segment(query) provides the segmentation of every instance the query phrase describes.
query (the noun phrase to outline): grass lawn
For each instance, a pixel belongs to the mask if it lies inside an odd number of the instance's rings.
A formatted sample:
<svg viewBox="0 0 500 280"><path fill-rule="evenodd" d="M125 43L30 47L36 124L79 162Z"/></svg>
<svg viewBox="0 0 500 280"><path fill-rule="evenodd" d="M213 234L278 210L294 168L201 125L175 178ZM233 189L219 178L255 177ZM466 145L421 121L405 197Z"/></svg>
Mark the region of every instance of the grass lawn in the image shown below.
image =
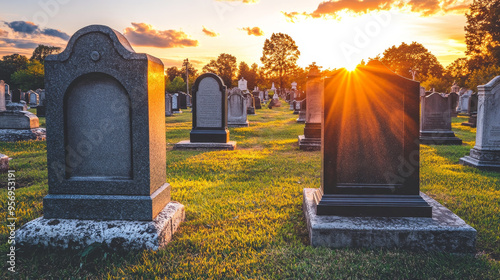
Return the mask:
<svg viewBox="0 0 500 280"><path fill-rule="evenodd" d="M8 273L5 259L8 248L5 221L0 230L0 252L4 266L0 278L39 279L119 278L134 279L174 278L205 279L344 279L348 278L383 279L500 279L500 173L484 172L458 164L459 158L467 154L475 141L475 129L459 126L467 118L461 117L453 119L453 128L459 138L464 140L464 146L421 146L421 189L457 214L478 231L477 252L476 256L414 252L395 250L330 249L309 247L305 222L302 212L302 188L319 188L321 159L320 152L303 152L298 149L297 136L303 133L303 124L296 123L297 116L284 104L282 108L257 110L257 115L249 116L250 128L230 128L230 139L238 142L236 151L172 151L173 144L189 138L192 116L187 109L181 114L166 118L167 160L167 181L173 186L172 199L180 202L186 206L186 219L170 244L162 250L124 253L109 252L97 245L84 250L59 252L50 250L17 251L17 274ZM11 168L16 170L17 227L43 214L42 199L47 193L46 142L23 142L19 143L0 143L0 152L12 156ZM2 173L0 195L6 197L6 175ZM6 214L6 199L1 199L2 212Z"/></svg>

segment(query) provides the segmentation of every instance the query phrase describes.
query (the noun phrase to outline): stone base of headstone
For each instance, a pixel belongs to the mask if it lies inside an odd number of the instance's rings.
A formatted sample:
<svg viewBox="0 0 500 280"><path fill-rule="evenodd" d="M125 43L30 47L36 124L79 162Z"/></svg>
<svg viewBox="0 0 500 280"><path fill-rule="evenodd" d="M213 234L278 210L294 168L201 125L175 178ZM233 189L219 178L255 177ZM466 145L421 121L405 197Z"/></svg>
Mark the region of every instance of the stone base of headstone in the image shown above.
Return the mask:
<svg viewBox="0 0 500 280"><path fill-rule="evenodd" d="M16 245L23 247L41 246L62 249L81 249L97 242L103 244L105 247L116 250L157 250L165 246L171 241L173 236L185 218L185 212L184 205L174 201L170 201L163 209L153 221L133 221L113 220L109 221L97 220L61 219L47 219L41 217L29 222L16 231Z"/></svg>
<svg viewBox="0 0 500 280"><path fill-rule="evenodd" d="M19 103L11 102L7 104L6 103L6 107L7 111L27 111L28 109L26 103Z"/></svg>
<svg viewBox="0 0 500 280"><path fill-rule="evenodd" d="M467 126L475 128L477 125L477 114L472 114L469 119L468 122L461 123L462 126Z"/></svg>
<svg viewBox="0 0 500 280"><path fill-rule="evenodd" d="M290 110L294 110L294 105L292 100L290 103L289 111Z"/></svg>
<svg viewBox="0 0 500 280"><path fill-rule="evenodd" d="M229 137L230 133L227 129L223 130L219 130L197 129L193 129L190 133L190 142L197 143L226 143L229 141Z"/></svg>
<svg viewBox="0 0 500 280"><path fill-rule="evenodd" d="M182 110L178 109L180 110L173 110L173 114L178 114L183 113Z"/></svg>
<svg viewBox="0 0 500 280"><path fill-rule="evenodd" d="M299 149L305 151L320 151L321 149L321 138L307 138L303 135L299 135L298 137Z"/></svg>
<svg viewBox="0 0 500 280"><path fill-rule="evenodd" d="M463 165L468 166L474 167L481 170L489 171L493 171L500 172L500 151L495 151L481 150L474 148L470 150L470 155L460 158L459 163Z"/></svg>
<svg viewBox="0 0 500 280"><path fill-rule="evenodd" d="M0 142L8 142L23 141L34 140L41 141L46 140L46 128L35 128L33 129L0 129Z"/></svg>
<svg viewBox="0 0 500 280"><path fill-rule="evenodd" d="M46 117L46 106L42 106L40 105L36 107L36 113L37 117Z"/></svg>
<svg viewBox="0 0 500 280"><path fill-rule="evenodd" d="M7 155L1 154L0 155L0 173L6 173L9 169L9 157Z"/></svg>
<svg viewBox="0 0 500 280"><path fill-rule="evenodd" d="M454 132L450 131L420 131L420 143L422 144L433 145L462 145L462 140L460 139L455 136Z"/></svg>
<svg viewBox="0 0 500 280"><path fill-rule="evenodd" d="M228 127L247 127L249 126L249 122L248 121L245 123L229 123L228 121Z"/></svg>
<svg viewBox="0 0 500 280"><path fill-rule="evenodd" d="M303 110L299 112L299 117L298 115L297 122L300 123L305 123L306 119L306 112L307 111Z"/></svg>
<svg viewBox="0 0 500 280"><path fill-rule="evenodd" d="M477 231L435 200L420 192L420 196L432 207L432 218L412 217L354 217L332 216L316 216L316 204L314 197L318 189L305 188L303 192L303 208L309 233L310 244L315 247L344 248L395 248L419 251L439 251L453 253L475 253L475 243Z"/></svg>
<svg viewBox="0 0 500 280"><path fill-rule="evenodd" d="M198 142L194 143L188 140L184 140L179 142L174 145L173 149L176 150L235 150L237 145L236 141L229 141L226 143L202 143Z"/></svg>

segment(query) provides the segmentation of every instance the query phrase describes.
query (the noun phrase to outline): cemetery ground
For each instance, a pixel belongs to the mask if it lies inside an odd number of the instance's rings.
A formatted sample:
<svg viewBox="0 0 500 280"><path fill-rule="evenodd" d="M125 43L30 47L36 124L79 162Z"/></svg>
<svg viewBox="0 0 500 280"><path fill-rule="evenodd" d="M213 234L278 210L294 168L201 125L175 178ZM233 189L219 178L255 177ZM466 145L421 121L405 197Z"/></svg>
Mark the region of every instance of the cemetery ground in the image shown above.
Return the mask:
<svg viewBox="0 0 500 280"><path fill-rule="evenodd" d="M438 253L410 252L402 250L330 249L309 247L306 225L302 210L302 188L319 188L321 159L320 152L305 152L298 149L297 136L303 134L304 124L299 124L287 105L280 108L258 110L256 115L249 115L250 127L230 128L230 139L238 143L236 151L172 151L173 144L188 139L191 128L191 115L189 111L166 118L167 160L167 180L172 186L172 199L186 206L186 220L167 247L158 251L128 252L112 252L96 244L79 251L57 251L44 249L24 250L16 248L16 275L7 271L6 261L8 232L4 218L1 230L1 251L3 267L0 278L38 279L117 278L143 279L166 278L232 279L337 279L354 278L389 279L500 279L500 174L458 165L459 158L469 153L475 142L475 128L460 126L466 117L453 118L453 130L465 144L461 146L443 146L421 145L421 191L425 192L459 216L478 231L476 256ZM16 228L42 215L42 199L47 193L46 143L29 141L13 143L0 143L0 150L14 159L10 164L16 175ZM0 175L2 213L7 213L7 174ZM46 119L40 117L40 122L43 127Z"/></svg>

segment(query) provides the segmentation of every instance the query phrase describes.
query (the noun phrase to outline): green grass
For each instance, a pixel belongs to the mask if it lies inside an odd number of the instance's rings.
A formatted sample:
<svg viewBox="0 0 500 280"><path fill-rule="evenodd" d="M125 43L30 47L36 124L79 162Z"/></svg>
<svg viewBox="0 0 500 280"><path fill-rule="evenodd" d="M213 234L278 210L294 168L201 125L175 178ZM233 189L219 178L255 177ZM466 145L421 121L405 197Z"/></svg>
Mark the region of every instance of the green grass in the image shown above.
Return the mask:
<svg viewBox="0 0 500 280"><path fill-rule="evenodd" d="M319 188L321 159L320 152L303 152L298 149L297 136L303 133L303 124L296 123L296 116L287 107L257 110L257 115L249 116L250 128L230 128L230 139L238 142L237 151L172 151L173 144L189 138L192 116L188 109L182 114L166 118L167 160L167 181L173 186L171 198L186 205L186 219L170 244L162 250L124 253L111 253L96 245L86 251L70 251L60 252L44 249L29 251L18 251L17 275L13 276L4 269L0 274L0 278L34 279L38 278L55 279L103 278L150 279L158 278L179 279L338 279L353 278L386 279L500 279L499 207L500 195L500 177L498 173L489 173L458 165L458 159L467 153L474 143L474 130L456 125L465 118L454 119L454 130L466 144L461 147L443 146L421 146L421 189L453 211L478 230L477 254L473 256L436 253L420 253L397 250L372 250L350 249L334 250L310 247L302 211L302 188ZM42 214L42 198L47 192L46 151L45 142L25 142L21 143L0 143L0 151L12 157L11 167L16 170L16 179L21 188L17 192L19 226ZM7 251L7 230L4 225L0 230L1 243L0 254L4 257ZM0 175L0 182L6 182L6 175ZM1 208L5 212L5 200L1 199ZM2 188L0 195L6 198L6 190Z"/></svg>

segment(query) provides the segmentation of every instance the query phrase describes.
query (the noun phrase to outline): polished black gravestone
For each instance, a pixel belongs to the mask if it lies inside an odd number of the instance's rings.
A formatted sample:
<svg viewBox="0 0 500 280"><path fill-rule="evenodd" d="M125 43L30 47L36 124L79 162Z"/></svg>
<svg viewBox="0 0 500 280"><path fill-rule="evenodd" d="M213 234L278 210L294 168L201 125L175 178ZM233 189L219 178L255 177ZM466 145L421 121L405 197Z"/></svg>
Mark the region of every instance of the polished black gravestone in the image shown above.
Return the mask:
<svg viewBox="0 0 500 280"><path fill-rule="evenodd" d="M322 126L322 185L317 197L318 201L317 211L318 215L405 217L430 217L432 209L419 194L419 94L420 88L419 83L394 74L378 61L373 61L367 66L357 68L354 73L341 69L325 80L324 111Z"/></svg>
<svg viewBox="0 0 500 280"><path fill-rule="evenodd" d="M45 61L45 83L47 94L47 139L48 195L44 197L43 206L44 216L25 225L16 236L20 244L53 246L62 248L87 246L91 242L105 243L111 247L117 239L128 249L157 249L167 243L185 215L182 204L170 201L171 186L166 181L165 94L163 63L157 58L146 54L136 53L122 34L106 26L92 25L79 30L71 37L65 50L60 54L48 56Z"/></svg>
<svg viewBox="0 0 500 280"><path fill-rule="evenodd" d="M193 94L192 121L192 129L190 133L190 140L184 140L174 145L174 149L218 149L233 150L237 143L229 140L229 131L227 128L227 110L228 104L226 88L221 78L215 74L211 73L205 73L197 78L192 89Z"/></svg>
<svg viewBox="0 0 500 280"><path fill-rule="evenodd" d="M431 145L462 145L462 140L456 137L454 133L451 129L451 116L452 112L450 104L451 100L450 96L444 96L438 93L433 93L429 95L421 98L421 111L420 134L420 143Z"/></svg>
<svg viewBox="0 0 500 280"><path fill-rule="evenodd" d="M304 189L303 195L304 201L303 207L309 232L311 246L324 246L334 248L352 247L375 248L397 248L428 251L441 251L469 253L474 251L476 231L457 216L431 198L419 192L419 83L394 74L381 63L377 61L370 61L367 66L359 66L353 73L341 68L325 80L324 103L324 112L322 126L322 180L320 189Z"/></svg>

